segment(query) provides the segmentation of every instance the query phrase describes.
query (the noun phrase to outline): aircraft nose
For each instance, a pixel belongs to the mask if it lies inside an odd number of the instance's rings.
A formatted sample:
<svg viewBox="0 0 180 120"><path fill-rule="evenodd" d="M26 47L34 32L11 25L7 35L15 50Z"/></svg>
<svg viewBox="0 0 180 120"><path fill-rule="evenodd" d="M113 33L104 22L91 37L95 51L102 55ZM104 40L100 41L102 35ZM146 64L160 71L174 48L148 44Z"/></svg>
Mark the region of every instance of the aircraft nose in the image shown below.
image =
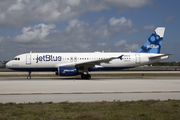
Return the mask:
<svg viewBox="0 0 180 120"><path fill-rule="evenodd" d="M7 62L5 66L7 67L5 68L9 68L11 63L9 62Z"/></svg>

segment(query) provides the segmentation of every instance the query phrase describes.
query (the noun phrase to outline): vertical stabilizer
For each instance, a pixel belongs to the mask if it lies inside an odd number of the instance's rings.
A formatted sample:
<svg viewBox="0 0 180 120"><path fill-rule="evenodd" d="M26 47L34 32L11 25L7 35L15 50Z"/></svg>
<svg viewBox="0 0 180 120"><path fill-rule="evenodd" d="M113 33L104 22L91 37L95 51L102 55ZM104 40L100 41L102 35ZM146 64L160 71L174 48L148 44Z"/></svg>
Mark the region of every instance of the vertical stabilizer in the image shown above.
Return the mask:
<svg viewBox="0 0 180 120"><path fill-rule="evenodd" d="M156 28L156 29L148 39L145 43L137 52L138 53L158 53L156 54L160 53L162 42L165 30L165 27L160 27Z"/></svg>

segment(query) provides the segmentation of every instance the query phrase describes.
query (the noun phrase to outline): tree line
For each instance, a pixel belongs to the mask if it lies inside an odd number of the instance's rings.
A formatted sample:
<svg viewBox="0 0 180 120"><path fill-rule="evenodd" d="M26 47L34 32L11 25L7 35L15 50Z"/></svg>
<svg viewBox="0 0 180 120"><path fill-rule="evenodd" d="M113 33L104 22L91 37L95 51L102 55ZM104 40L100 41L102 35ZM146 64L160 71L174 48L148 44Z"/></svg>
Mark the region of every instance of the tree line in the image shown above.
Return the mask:
<svg viewBox="0 0 180 120"><path fill-rule="evenodd" d="M3 60L5 61L0 61L0 67L3 68L5 67L5 64L9 61L7 61Z"/></svg>
<svg viewBox="0 0 180 120"><path fill-rule="evenodd" d="M158 63L153 63L152 66L180 66L180 62L156 62Z"/></svg>

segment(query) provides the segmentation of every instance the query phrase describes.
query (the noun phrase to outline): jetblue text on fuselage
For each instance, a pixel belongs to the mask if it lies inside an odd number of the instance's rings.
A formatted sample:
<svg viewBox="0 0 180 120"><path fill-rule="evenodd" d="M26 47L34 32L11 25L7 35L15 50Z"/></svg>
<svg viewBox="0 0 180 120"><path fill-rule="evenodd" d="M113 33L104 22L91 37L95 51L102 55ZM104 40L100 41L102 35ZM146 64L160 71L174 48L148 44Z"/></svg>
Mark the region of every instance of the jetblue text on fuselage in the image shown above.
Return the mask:
<svg viewBox="0 0 180 120"><path fill-rule="evenodd" d="M61 56L59 56L47 55L39 56L37 55L36 61L37 59L36 63L38 63L40 61L61 61Z"/></svg>

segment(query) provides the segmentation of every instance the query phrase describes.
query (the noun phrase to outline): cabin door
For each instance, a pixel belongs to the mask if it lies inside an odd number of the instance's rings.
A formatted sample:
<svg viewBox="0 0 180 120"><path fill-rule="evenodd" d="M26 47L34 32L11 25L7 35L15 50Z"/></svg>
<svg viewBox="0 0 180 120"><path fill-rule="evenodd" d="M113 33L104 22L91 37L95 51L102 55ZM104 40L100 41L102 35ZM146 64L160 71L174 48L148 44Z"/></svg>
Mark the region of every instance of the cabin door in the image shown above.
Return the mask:
<svg viewBox="0 0 180 120"><path fill-rule="evenodd" d="M31 64L31 54L27 54L26 57L26 64L29 65Z"/></svg>
<svg viewBox="0 0 180 120"><path fill-rule="evenodd" d="M140 54L135 54L136 60L136 64L140 64L141 63Z"/></svg>

